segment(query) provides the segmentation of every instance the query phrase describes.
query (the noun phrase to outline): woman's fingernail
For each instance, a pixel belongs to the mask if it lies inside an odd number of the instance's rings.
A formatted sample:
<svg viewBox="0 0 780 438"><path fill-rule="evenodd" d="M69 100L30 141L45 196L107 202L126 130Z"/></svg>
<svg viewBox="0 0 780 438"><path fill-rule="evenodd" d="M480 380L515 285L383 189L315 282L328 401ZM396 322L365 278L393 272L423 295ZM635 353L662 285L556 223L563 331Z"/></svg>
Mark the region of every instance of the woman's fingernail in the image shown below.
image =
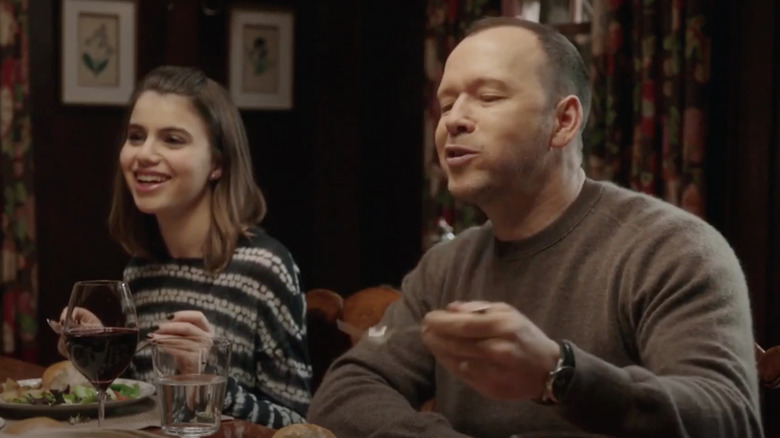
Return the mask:
<svg viewBox="0 0 780 438"><path fill-rule="evenodd" d="M173 313L171 313L166 316L166 319L170 320L174 318L175 314Z"/></svg>
<svg viewBox="0 0 780 438"><path fill-rule="evenodd" d="M151 332L149 333L157 331L159 328L159 326L157 325L153 325L155 326L150 327L149 331Z"/></svg>

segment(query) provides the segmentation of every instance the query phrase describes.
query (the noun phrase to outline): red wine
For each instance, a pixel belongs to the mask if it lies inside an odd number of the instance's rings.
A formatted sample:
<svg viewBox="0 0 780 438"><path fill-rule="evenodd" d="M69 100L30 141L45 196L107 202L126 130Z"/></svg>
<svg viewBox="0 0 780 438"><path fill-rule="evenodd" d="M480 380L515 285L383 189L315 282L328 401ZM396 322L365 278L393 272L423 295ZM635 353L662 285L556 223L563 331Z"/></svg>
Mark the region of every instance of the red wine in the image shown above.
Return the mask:
<svg viewBox="0 0 780 438"><path fill-rule="evenodd" d="M97 328L76 328L66 333L65 337L70 359L76 368L97 388L104 390L127 368L135 352L138 339L138 330L133 328L99 327Z"/></svg>

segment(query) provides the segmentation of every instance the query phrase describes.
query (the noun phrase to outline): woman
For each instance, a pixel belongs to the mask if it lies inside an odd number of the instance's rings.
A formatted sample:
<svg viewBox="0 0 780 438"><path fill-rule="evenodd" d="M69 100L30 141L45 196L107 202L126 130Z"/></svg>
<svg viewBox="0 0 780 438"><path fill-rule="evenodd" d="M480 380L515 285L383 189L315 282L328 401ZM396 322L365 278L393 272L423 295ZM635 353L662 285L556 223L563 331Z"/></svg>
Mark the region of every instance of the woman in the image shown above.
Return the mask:
<svg viewBox="0 0 780 438"><path fill-rule="evenodd" d="M254 181L247 138L240 115L223 88L196 69L165 66L148 73L132 97L115 180L109 224L111 234L132 256L123 274L136 300L140 333L152 338L164 335L214 335L234 340L232 365L224 413L275 428L302 421L308 405L311 370L307 350L304 297L299 288L298 269L286 248L256 226L266 212L264 197ZM149 350L138 352L128 371L131 377L148 380L153 376Z"/></svg>

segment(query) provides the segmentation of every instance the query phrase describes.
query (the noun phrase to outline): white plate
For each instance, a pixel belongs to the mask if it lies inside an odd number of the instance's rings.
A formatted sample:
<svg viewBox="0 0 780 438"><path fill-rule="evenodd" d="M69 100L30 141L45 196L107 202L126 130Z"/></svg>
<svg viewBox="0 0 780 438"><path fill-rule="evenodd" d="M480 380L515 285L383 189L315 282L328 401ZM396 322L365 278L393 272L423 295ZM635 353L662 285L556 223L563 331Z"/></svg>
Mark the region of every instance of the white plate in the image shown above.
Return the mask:
<svg viewBox="0 0 780 438"><path fill-rule="evenodd" d="M42 429L30 431L23 434L24 437L35 438L49 438L53 437L62 438L155 438L160 438L160 435L138 430L106 429L96 429L50 428L52 429ZM0 436L12 436L10 435L5 435L0 432Z"/></svg>
<svg viewBox="0 0 780 438"><path fill-rule="evenodd" d="M20 413L49 414L73 414L81 412L85 412L96 411L98 406L97 402L84 404L34 405L18 403L10 403L0 399L0 409ZM113 382L128 385L139 384L139 396L136 398L123 400L119 401L107 400L105 405L107 409L126 405L136 403L149 397L155 393L155 386L146 382L129 379L118 378ZM17 381L22 386L34 386L40 384L40 378L26 379Z"/></svg>

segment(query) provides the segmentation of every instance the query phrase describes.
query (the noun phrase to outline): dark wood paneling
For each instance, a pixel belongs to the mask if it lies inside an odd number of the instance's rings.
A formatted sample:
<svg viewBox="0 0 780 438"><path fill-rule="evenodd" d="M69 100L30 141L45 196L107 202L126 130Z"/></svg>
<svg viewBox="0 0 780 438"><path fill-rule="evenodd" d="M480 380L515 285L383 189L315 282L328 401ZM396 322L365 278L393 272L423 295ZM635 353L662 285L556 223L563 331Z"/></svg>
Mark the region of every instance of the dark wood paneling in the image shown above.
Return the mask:
<svg viewBox="0 0 780 438"><path fill-rule="evenodd" d="M310 268L317 283L309 286L330 288L346 295L359 287L361 260L360 240L358 234L360 220L357 203L360 181L360 85L363 63L354 61L360 60L361 16L358 2L319 2L311 7L317 18L311 36L313 40L313 61L307 74L313 83L312 95L306 97L314 100L312 127L315 133L312 139L314 170L314 202L312 212L316 231L313 237L315 244L313 264Z"/></svg>
<svg viewBox="0 0 780 438"><path fill-rule="evenodd" d="M117 135L124 110L118 107L95 107L64 105L60 104L59 67L59 2L30 2L30 65L34 160L39 272L39 316L41 359L45 364L57 358L54 335L43 321L46 317L58 317L61 309L66 305L72 284L77 280L91 278L120 278L125 258L117 246L109 239L106 224L111 183L114 167Z"/></svg>
<svg viewBox="0 0 780 438"><path fill-rule="evenodd" d="M733 246L744 268L751 294L756 340L766 347L780 344L780 276L776 264L780 251L780 156L778 152L780 133L778 58L780 43L777 26L780 9L776 3L759 0L712 2L714 10L712 63L713 71L713 89L709 147L708 200L710 217ZM780 437L780 418L775 414L780 407L779 391L763 390L763 413L767 437Z"/></svg>
<svg viewBox="0 0 780 438"><path fill-rule="evenodd" d="M413 6L387 8L382 2L363 2L362 48L364 63L364 79L360 92L363 110L361 114L361 183L359 192L361 251L361 283L371 285L384 284L399 285L403 275L413 267L421 253L421 234L422 172L424 85L423 52L425 33L426 2L407 2Z"/></svg>

